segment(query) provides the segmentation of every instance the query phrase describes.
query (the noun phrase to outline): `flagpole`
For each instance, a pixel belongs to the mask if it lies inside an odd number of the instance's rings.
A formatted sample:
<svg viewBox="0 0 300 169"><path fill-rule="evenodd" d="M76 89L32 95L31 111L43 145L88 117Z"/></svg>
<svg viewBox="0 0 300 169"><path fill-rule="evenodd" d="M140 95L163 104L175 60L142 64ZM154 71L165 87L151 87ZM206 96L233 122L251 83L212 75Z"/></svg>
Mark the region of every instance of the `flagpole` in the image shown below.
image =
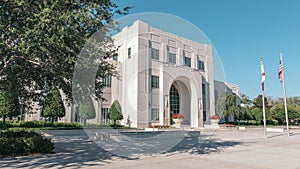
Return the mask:
<svg viewBox="0 0 300 169"><path fill-rule="evenodd" d="M263 111L263 115L264 129L264 137L267 138L266 123L265 107L264 92L264 78L262 81L262 97ZM263 65L262 61L262 57L260 58L261 70L262 76L265 76Z"/></svg>
<svg viewBox="0 0 300 169"><path fill-rule="evenodd" d="M284 99L285 111L286 120L287 132L288 137L289 135L289 122L288 117L287 106L286 91L284 74L282 55L282 50L280 50L280 58L282 66L282 77L283 75L282 83L284 95Z"/></svg>
<svg viewBox="0 0 300 169"><path fill-rule="evenodd" d="M265 108L264 94L264 91L262 91L262 95L263 109L263 115L264 129L264 135L266 139L267 137L266 125L266 121Z"/></svg>

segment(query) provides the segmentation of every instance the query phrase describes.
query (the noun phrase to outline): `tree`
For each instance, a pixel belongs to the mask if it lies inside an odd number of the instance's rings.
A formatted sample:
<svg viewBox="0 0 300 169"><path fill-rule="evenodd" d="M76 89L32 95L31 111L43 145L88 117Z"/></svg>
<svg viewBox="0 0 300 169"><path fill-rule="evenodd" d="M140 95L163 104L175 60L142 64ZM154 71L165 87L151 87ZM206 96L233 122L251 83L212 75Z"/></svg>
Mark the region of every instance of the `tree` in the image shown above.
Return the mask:
<svg viewBox="0 0 300 169"><path fill-rule="evenodd" d="M285 109L284 104L280 103L282 104L277 104L273 107L271 108L272 118L276 119L281 124L285 123L286 121ZM293 104L289 104L287 105L288 111L288 116L289 120L299 120L300 118L300 110L299 106Z"/></svg>
<svg viewBox="0 0 300 169"><path fill-rule="evenodd" d="M2 117L4 125L5 123L5 118L7 117L11 117L19 115L19 105L18 98L13 95L10 95L10 93L2 91L0 91L0 117Z"/></svg>
<svg viewBox="0 0 300 169"><path fill-rule="evenodd" d="M262 109L256 107L252 109L251 112L251 113L256 121L259 121L261 124L261 122L263 119L263 114Z"/></svg>
<svg viewBox="0 0 300 169"><path fill-rule="evenodd" d="M96 117L96 115L94 105L91 98L88 96L82 100L79 105L78 112L79 117L84 120L83 121L84 125L86 125L86 120L88 119L92 119Z"/></svg>
<svg viewBox="0 0 300 169"><path fill-rule="evenodd" d="M52 124L56 118L60 117L64 117L65 115L65 110L63 102L60 94L57 88L56 87L52 87L46 97L42 112L42 116L46 117L50 117L51 119Z"/></svg>
<svg viewBox="0 0 300 169"><path fill-rule="evenodd" d="M109 110L108 117L109 119L114 121L114 127L116 127L116 121L118 120L122 120L123 118L121 107L118 101L119 100L115 100L111 106Z"/></svg>
<svg viewBox="0 0 300 169"><path fill-rule="evenodd" d="M81 50L85 43L96 31L101 29L105 24L109 23L113 24L113 15L123 15L128 13L130 7L126 7L121 10L113 0L79 0L81 1L67 0L60 1L54 0L39 1L25 0L2 0L0 3L0 54L1 58L0 65L1 88L6 92L10 83L16 83L16 87L19 97L23 98L28 107L32 101L42 102L43 98L43 93L47 92L47 86L56 86L66 94L67 98L71 99L72 80L74 68ZM113 69L113 65L105 61L114 54L115 50L110 50L94 60L101 60L102 64L98 66L99 70L97 74L98 80L107 74L114 74ZM103 86L97 85L97 90L100 94Z"/></svg>
<svg viewBox="0 0 300 169"><path fill-rule="evenodd" d="M252 102L249 96L248 96L244 94L242 94L241 97L241 103L245 104L249 104L252 103Z"/></svg>
<svg viewBox="0 0 300 169"><path fill-rule="evenodd" d="M259 108L263 108L262 97L262 95L258 95L254 100L253 103L255 107ZM268 107L268 100L265 96L264 99L265 107Z"/></svg>
<svg viewBox="0 0 300 169"><path fill-rule="evenodd" d="M230 94L232 95L227 95L225 103L225 108L223 112L223 117L224 117L226 122L230 121L229 120L229 117L234 117L235 119L239 119L240 113L240 109L237 102L237 96L234 94Z"/></svg>

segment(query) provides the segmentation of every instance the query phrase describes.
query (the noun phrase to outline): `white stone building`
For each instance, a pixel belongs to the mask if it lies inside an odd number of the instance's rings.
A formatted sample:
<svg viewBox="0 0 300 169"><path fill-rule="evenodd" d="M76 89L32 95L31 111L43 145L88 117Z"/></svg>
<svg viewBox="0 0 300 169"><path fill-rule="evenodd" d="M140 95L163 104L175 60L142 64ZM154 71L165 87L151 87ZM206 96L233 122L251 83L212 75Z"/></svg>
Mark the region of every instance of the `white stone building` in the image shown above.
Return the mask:
<svg viewBox="0 0 300 169"><path fill-rule="evenodd" d="M137 20L131 26L123 28L121 32L117 34L113 37L115 45L120 46L118 53L118 57L113 58L117 66L120 78L104 78L105 87L103 97L107 100L103 102L94 102L96 109L96 118L88 121L92 123L106 123L108 111L113 101L118 100L121 106L124 119L121 123L128 126L141 128L148 127L154 124L165 126L170 126L170 121L171 115L180 113L184 115L184 120L181 124L193 127L203 127L204 123L208 122L210 116L215 114L214 78L212 48L209 44L201 44L190 40L152 27L141 21ZM60 121L76 121L76 106L68 106L66 104L66 116L58 120ZM36 120L41 119L39 111L27 117L28 120Z"/></svg>
<svg viewBox="0 0 300 169"><path fill-rule="evenodd" d="M108 100L100 104L99 113L97 117L101 122L105 121L107 115L108 109L114 100L118 100L120 102L124 119L121 124L140 128L147 127L153 124L157 124L169 127L171 114L184 114L184 119L183 124L193 127L203 127L204 123L209 119L209 116L215 114L214 85L212 48L210 45L198 43L176 35L151 27L147 24L141 21L137 20L132 26L122 28L122 31L114 36L115 45L120 46L118 53L118 57L113 58L116 62L120 76L119 80L115 78L105 80L108 86L104 90L104 97Z"/></svg>

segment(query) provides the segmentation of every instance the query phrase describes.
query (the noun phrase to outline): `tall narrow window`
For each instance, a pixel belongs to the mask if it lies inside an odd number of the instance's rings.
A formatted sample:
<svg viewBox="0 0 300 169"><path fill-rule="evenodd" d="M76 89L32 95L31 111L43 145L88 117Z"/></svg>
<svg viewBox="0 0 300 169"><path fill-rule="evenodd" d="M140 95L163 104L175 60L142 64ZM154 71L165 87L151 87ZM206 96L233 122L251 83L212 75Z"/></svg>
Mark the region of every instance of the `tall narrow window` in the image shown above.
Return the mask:
<svg viewBox="0 0 300 169"><path fill-rule="evenodd" d="M170 94L170 113L177 114L179 114L180 108L180 100L179 93L177 89L173 84L170 89L169 96Z"/></svg>
<svg viewBox="0 0 300 169"><path fill-rule="evenodd" d="M159 109L155 108L152 108L151 111L151 121L158 121L159 119Z"/></svg>
<svg viewBox="0 0 300 169"><path fill-rule="evenodd" d="M206 93L206 92L205 89L206 91L205 85L206 84L202 84L202 94L205 95Z"/></svg>
<svg viewBox="0 0 300 169"><path fill-rule="evenodd" d="M159 60L159 50L157 49L152 48L151 51L151 58L154 59Z"/></svg>
<svg viewBox="0 0 300 169"><path fill-rule="evenodd" d="M169 53L169 63L177 64L176 63L176 54L172 53Z"/></svg>
<svg viewBox="0 0 300 169"><path fill-rule="evenodd" d="M107 77L103 77L103 81L102 82L104 87L111 87L111 76L105 76Z"/></svg>
<svg viewBox="0 0 300 169"><path fill-rule="evenodd" d="M191 58L187 57L184 57L185 66L191 67Z"/></svg>
<svg viewBox="0 0 300 169"><path fill-rule="evenodd" d="M151 77L151 87L154 88L159 88L159 76L155 76L153 74Z"/></svg>
<svg viewBox="0 0 300 169"><path fill-rule="evenodd" d="M131 58L131 48L128 48L128 58Z"/></svg>
<svg viewBox="0 0 300 169"><path fill-rule="evenodd" d="M108 116L109 108L101 108L101 116L100 120L102 124L104 124L108 123Z"/></svg>
<svg viewBox="0 0 300 169"><path fill-rule="evenodd" d="M199 60L198 63L198 70L200 70L204 71L205 70L204 63L204 62Z"/></svg>

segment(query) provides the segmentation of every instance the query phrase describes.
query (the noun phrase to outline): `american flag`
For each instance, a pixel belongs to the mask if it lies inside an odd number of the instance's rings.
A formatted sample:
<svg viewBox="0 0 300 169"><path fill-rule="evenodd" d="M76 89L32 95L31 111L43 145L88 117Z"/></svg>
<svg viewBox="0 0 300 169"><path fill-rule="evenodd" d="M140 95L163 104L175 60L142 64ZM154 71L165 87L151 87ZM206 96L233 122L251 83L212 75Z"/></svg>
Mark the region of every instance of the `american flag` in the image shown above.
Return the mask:
<svg viewBox="0 0 300 169"><path fill-rule="evenodd" d="M283 69L282 62L282 58L280 55L280 62L278 70L278 77L281 83L282 83L283 79Z"/></svg>

